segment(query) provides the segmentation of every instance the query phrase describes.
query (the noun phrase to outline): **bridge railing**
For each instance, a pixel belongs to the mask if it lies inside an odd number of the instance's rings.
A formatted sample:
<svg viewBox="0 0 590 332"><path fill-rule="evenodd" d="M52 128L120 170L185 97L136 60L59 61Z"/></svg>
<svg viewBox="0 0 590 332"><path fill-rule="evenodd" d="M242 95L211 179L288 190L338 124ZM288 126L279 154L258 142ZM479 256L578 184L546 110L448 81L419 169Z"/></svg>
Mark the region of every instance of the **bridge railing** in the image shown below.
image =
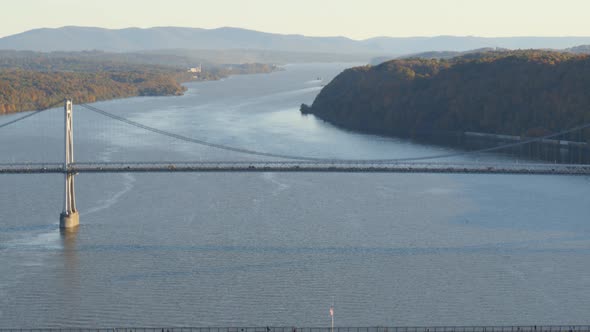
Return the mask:
<svg viewBox="0 0 590 332"><path fill-rule="evenodd" d="M82 328L76 329L72 328L40 329L0 329L0 332L590 332L590 325L516 325L512 326L454 326L386 327L336 327L332 329L329 327L166 327L136 328L132 327L118 328Z"/></svg>

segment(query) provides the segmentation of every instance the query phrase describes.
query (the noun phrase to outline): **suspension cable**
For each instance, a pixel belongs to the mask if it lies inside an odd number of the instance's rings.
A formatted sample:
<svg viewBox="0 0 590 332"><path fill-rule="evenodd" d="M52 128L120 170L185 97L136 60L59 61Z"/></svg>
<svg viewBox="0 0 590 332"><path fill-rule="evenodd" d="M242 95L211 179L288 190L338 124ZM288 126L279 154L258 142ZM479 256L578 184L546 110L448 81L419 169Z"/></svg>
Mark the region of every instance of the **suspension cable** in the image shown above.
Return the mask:
<svg viewBox="0 0 590 332"><path fill-rule="evenodd" d="M86 104L81 104L79 105L91 111L92 111L113 119L154 133L188 142L219 149L252 155L277 158L288 159L314 161L320 161L326 159L309 157L302 157L279 154L263 152L228 146L209 142L200 139L192 138L182 135L162 130L139 123L113 114Z"/></svg>
<svg viewBox="0 0 590 332"><path fill-rule="evenodd" d="M0 125L0 128L3 128L15 123L16 123L25 119L33 116L39 113L43 112L43 110L40 110L33 112L26 115L13 120Z"/></svg>
<svg viewBox="0 0 590 332"><path fill-rule="evenodd" d="M1 124L0 125L0 129L8 126L12 124L16 123L25 119L33 116L59 105L59 103L55 103L57 104L53 104L44 109L35 111L31 113L29 113L23 116L5 123Z"/></svg>
<svg viewBox="0 0 590 332"><path fill-rule="evenodd" d="M389 163L430 160L471 155L489 152L493 152L509 148L521 146L557 137L566 134L578 131L583 129L590 128L590 123L583 124L572 128L555 133L518 142L505 144L493 147L470 151L464 151L418 157L399 158L387 159L346 159L330 158L332 159L305 156L278 154L246 149L208 142L204 140L189 137L148 126L108 112L86 104L79 105L91 111L130 125L139 128L165 136L188 142L223 150L241 153L245 154L285 159L306 161L327 162L364 163Z"/></svg>

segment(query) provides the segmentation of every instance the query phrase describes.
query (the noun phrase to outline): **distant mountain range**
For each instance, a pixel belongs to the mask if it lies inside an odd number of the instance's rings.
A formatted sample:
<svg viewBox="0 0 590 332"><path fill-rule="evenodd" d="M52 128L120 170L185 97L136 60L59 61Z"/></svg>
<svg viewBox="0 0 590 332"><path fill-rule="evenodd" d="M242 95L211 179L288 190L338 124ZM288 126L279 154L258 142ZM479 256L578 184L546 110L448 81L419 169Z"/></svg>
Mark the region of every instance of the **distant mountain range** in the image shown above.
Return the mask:
<svg viewBox="0 0 590 332"><path fill-rule="evenodd" d="M560 49L571 48L579 45L590 44L590 37L504 37L498 38L445 36L429 37L378 37L358 41L343 37L311 37L300 35L289 35L268 33L229 27L210 29L171 27L158 27L145 29L131 28L114 30L101 28L68 26L60 28L45 28L32 30L18 34L0 38L0 49L27 50L48 52L53 51L68 51L99 50L115 52L130 52L173 49L196 49L219 50L241 49L312 53L386 55L390 56L432 51L455 51L459 52L482 48L535 49L543 48Z"/></svg>
<svg viewBox="0 0 590 332"><path fill-rule="evenodd" d="M578 46L566 49L564 50L567 52L575 53L580 54L590 54L590 45L581 45L579 46Z"/></svg>

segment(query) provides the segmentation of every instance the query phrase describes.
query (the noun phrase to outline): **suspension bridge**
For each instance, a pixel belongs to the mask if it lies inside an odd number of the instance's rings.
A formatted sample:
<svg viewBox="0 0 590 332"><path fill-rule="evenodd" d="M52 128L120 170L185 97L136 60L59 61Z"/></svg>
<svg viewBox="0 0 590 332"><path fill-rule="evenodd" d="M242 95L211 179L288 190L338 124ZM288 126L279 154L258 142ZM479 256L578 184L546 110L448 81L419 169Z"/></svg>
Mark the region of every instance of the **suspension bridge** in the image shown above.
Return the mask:
<svg viewBox="0 0 590 332"><path fill-rule="evenodd" d="M79 104L83 109L136 128L173 139L230 152L274 159L265 161L129 161L107 162L74 162L74 140L73 105L71 100L64 100L64 158L62 163L36 162L16 162L0 163L0 174L63 174L65 178L64 193L64 207L60 217L60 227L65 229L79 226L79 214L76 207L74 177L78 174L87 173L163 173L186 172L218 173L225 172L283 172L346 173L439 173L462 174L520 174L543 175L590 175L590 165L585 163L567 163L563 164L531 163L442 162L438 161L448 158L503 151L550 140L560 143L558 138L590 128L590 123L581 125L542 137L532 138L471 151L462 151L407 158L379 159L337 159L275 153L260 151L215 143L160 129L117 115L87 104ZM1 124L0 129L7 127L43 112L39 110ZM577 142L579 146L587 143Z"/></svg>

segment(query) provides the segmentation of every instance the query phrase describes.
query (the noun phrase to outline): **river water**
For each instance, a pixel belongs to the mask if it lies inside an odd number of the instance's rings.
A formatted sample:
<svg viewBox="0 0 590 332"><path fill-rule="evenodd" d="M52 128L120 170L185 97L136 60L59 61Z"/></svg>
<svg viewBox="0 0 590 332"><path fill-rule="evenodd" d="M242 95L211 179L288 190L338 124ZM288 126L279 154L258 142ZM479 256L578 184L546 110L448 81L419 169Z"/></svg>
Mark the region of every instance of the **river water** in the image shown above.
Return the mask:
<svg viewBox="0 0 590 332"><path fill-rule="evenodd" d="M58 223L62 206L63 175L0 175L0 327L225 326L330 326L329 305L335 302L335 321L338 326L517 324L589 324L590 318L590 181L589 177L490 175L350 174L129 174L79 175L75 183L82 225L77 233L59 234ZM300 103L310 103L325 83L350 64L309 64L285 66L286 70L266 75L235 76L221 81L187 84L189 91L182 97L131 98L98 103L94 105L147 125L214 142L270 152L341 158L391 158L438 154L449 149L345 131L298 112ZM80 161L155 160L249 160L253 158L180 142L120 124L75 106L76 159ZM0 162L58 161L62 160L62 110L54 109L0 130ZM17 116L0 117L0 124Z"/></svg>

